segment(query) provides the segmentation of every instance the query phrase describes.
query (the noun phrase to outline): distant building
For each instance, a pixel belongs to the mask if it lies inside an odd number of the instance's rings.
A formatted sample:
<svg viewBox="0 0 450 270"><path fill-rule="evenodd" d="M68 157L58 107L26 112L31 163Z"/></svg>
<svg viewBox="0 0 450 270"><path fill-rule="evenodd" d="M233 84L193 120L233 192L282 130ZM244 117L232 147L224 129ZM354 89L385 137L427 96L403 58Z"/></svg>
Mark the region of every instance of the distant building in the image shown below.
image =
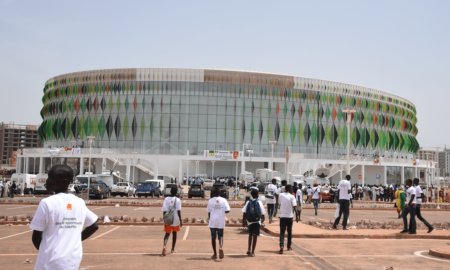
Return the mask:
<svg viewBox="0 0 450 270"><path fill-rule="evenodd" d="M439 154L439 160L438 164L439 164L440 175L443 176L449 176L450 174L450 149L444 149L444 151L440 151Z"/></svg>
<svg viewBox="0 0 450 270"><path fill-rule="evenodd" d="M0 141L2 142L0 146L0 164L8 166L9 165L15 166L15 159L14 155L17 149L38 148L42 148L43 144L38 137L38 125L23 125L11 123L10 124L6 124L2 122L0 125Z"/></svg>
<svg viewBox="0 0 450 270"><path fill-rule="evenodd" d="M417 158L423 160L427 160L437 162L439 163L438 159L437 152L436 150L428 150L421 148L420 148L417 154Z"/></svg>

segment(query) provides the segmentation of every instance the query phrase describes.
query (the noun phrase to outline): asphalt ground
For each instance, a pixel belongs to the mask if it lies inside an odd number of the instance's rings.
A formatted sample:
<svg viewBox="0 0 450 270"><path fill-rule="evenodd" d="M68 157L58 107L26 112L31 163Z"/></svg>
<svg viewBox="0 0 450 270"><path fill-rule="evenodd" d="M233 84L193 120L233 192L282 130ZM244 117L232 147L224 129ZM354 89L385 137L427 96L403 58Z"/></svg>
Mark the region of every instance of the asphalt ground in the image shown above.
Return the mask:
<svg viewBox="0 0 450 270"><path fill-rule="evenodd" d="M161 226L138 227L118 226L100 226L99 230L89 239L83 242L83 260L79 269L140 269L156 267L167 269L314 269L390 269L448 269L450 260L437 258L427 255L430 248L448 247L450 240L402 240L398 239L380 240L340 239L294 239L292 245L293 251L285 251L283 255L278 255L279 245L279 239L262 233L258 240L255 257L246 257L248 235L246 231L238 228L226 228L224 236L224 246L225 258L221 260L210 260L212 253L210 232L207 227L195 227L183 226L178 234L176 249L177 254L170 254L171 242L170 238L167 247L168 254L165 258L160 256L162 249L164 233ZM37 251L31 243L31 230L26 226L0 227L0 269L33 269L37 256Z"/></svg>
<svg viewBox="0 0 450 270"><path fill-rule="evenodd" d="M122 206L118 207L112 206L102 206L88 206L88 208L100 217L108 215L111 218L115 216L121 216L140 220L142 217L159 219L162 215L161 206L150 207L146 206ZM367 221L388 222L395 222L402 223L402 219L399 219L395 208L388 210L374 210L370 209L364 210L353 210L350 207L350 213L349 220L355 222L363 220ZM37 209L37 205L6 204L8 205L0 205L0 216L7 216L11 218L14 216L20 217L33 216ZM318 209L318 216L314 216L314 209L303 209L301 216L302 221L308 221L312 220L323 221L327 221L334 220L335 209ZM448 211L422 211L422 216L429 222L450 222L450 215ZM190 207L183 207L181 212L182 218L207 218L206 206ZM242 218L242 212L240 208L231 208L231 211L225 216L229 219L233 219ZM187 203L189 200L182 200L182 203ZM158 201L162 202L163 198ZM416 221L421 224L419 220Z"/></svg>

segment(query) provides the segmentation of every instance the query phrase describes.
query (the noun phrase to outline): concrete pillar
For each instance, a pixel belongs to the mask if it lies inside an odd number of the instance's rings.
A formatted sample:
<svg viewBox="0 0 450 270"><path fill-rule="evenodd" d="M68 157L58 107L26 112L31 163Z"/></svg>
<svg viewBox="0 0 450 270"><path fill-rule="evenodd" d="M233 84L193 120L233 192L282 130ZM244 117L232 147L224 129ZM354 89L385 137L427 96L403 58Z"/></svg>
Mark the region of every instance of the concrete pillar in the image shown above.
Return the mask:
<svg viewBox="0 0 450 270"><path fill-rule="evenodd" d="M404 173L405 167L402 166L401 169L401 184L403 185L405 182L405 174Z"/></svg>
<svg viewBox="0 0 450 270"><path fill-rule="evenodd" d="M23 173L28 174L29 172L29 162L30 158L28 157L24 157L25 163L25 172Z"/></svg>
<svg viewBox="0 0 450 270"><path fill-rule="evenodd" d="M387 166L384 166L383 174L385 175L383 175L384 181L384 186L388 185L387 184Z"/></svg>
<svg viewBox="0 0 450 270"><path fill-rule="evenodd" d="M131 172L130 168L131 164L130 166L130 158L127 158L126 161L126 182L130 182L130 170Z"/></svg>
<svg viewBox="0 0 450 270"><path fill-rule="evenodd" d="M241 172L244 172L245 170L245 161L241 161Z"/></svg>
<svg viewBox="0 0 450 270"><path fill-rule="evenodd" d="M43 156L42 158L41 156L39 159L39 169L38 167L39 174L43 174L44 160Z"/></svg>
<svg viewBox="0 0 450 270"><path fill-rule="evenodd" d="M178 181L176 182L180 183L183 183L182 166L182 164L183 160L179 160L179 166Z"/></svg>
<svg viewBox="0 0 450 270"><path fill-rule="evenodd" d="M84 159L82 156L80 159L80 175L84 175Z"/></svg>
<svg viewBox="0 0 450 270"><path fill-rule="evenodd" d="M187 176L186 175L187 179L191 176L189 176L189 165L190 161L186 161L187 165L187 172L186 174Z"/></svg>
<svg viewBox="0 0 450 270"><path fill-rule="evenodd" d="M418 170L417 165L414 169L414 177L417 178L418 178Z"/></svg>
<svg viewBox="0 0 450 270"><path fill-rule="evenodd" d="M156 176L153 178L158 179L159 170L158 159L156 159L155 168L154 176Z"/></svg>

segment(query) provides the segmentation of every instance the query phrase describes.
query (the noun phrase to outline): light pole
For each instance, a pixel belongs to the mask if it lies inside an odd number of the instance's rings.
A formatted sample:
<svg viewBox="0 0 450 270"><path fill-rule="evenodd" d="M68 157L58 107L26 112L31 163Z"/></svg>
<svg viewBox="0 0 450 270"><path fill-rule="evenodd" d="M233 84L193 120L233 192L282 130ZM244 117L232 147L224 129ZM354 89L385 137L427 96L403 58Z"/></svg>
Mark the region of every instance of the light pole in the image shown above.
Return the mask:
<svg viewBox="0 0 450 270"><path fill-rule="evenodd" d="M347 169L347 175L350 175L350 152L351 136L351 132L350 128L351 122L351 115L357 111L355 110L343 110L343 112L347 114L347 153L347 166L346 171Z"/></svg>
<svg viewBox="0 0 450 270"><path fill-rule="evenodd" d="M211 179L214 184L214 165L215 161L211 161L212 163L212 179Z"/></svg>
<svg viewBox="0 0 450 270"><path fill-rule="evenodd" d="M132 152L133 155L134 153L133 162L133 170L132 174L133 186L135 185L134 176L134 174L135 168L137 164L135 164L135 154L136 156L137 152Z"/></svg>
<svg viewBox="0 0 450 270"><path fill-rule="evenodd" d="M36 157L34 157L33 171L33 174L37 174L35 172L35 165Z"/></svg>
<svg viewBox="0 0 450 270"><path fill-rule="evenodd" d="M434 183L436 186L436 190L437 190L436 194L437 202L437 209L440 209L439 200L439 187L440 186L436 185L436 163L433 170L434 173L433 174ZM441 147L434 147L436 150L436 159L438 163L439 161L439 154L438 152Z"/></svg>
<svg viewBox="0 0 450 270"><path fill-rule="evenodd" d="M270 181L272 181L273 177L273 151L274 145L275 143L276 145L277 141L269 141L269 144L271 144L271 177Z"/></svg>
<svg viewBox="0 0 450 270"><path fill-rule="evenodd" d="M87 196L87 201L89 201L90 193L90 184L91 166L91 158L92 142L95 137L93 136L88 136L89 142L89 156L88 173L88 179Z"/></svg>

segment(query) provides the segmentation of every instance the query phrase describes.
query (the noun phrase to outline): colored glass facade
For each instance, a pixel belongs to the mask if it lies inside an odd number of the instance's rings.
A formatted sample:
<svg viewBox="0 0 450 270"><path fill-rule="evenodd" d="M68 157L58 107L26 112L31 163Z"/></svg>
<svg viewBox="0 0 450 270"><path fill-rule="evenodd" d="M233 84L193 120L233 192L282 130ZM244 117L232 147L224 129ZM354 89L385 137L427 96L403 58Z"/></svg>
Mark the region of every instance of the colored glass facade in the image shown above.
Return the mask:
<svg viewBox="0 0 450 270"><path fill-rule="evenodd" d="M202 154L204 150L240 150L243 143L251 143L254 152L270 152L269 141L278 141L275 151L283 152L287 145L296 153L338 154L346 151L347 139L346 114L341 111L355 108L351 125L351 146L361 154L372 154L374 150L416 154L418 149L415 106L411 102L391 94L358 86L321 80L275 74L240 71L197 69L124 69L120 70L100 70L66 74L48 80L44 87L43 106L41 113L43 120L38 133L45 146L60 146L69 147L76 144L75 140L86 140L86 136L95 136L96 147L109 148L128 148L160 150L183 154Z"/></svg>

